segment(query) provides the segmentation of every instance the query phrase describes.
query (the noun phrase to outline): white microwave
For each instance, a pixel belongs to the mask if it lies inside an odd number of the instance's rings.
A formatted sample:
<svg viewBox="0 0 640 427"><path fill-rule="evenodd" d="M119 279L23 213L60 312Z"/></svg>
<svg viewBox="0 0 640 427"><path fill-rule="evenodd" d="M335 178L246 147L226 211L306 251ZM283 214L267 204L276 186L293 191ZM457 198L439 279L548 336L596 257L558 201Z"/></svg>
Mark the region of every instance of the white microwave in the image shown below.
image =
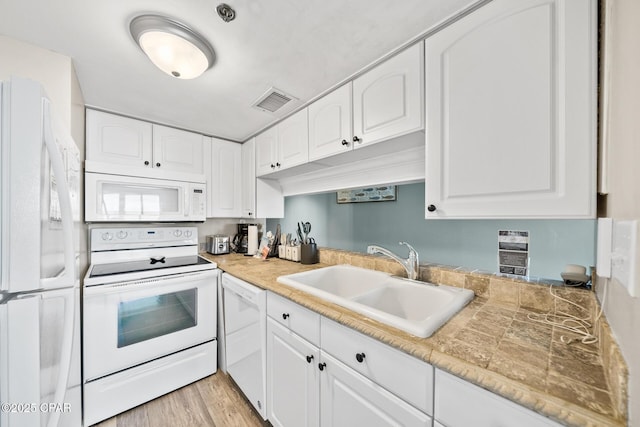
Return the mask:
<svg viewBox="0 0 640 427"><path fill-rule="evenodd" d="M181 181L129 176L89 172L85 172L85 221L90 222L201 222L206 220L206 183L200 182Z"/></svg>

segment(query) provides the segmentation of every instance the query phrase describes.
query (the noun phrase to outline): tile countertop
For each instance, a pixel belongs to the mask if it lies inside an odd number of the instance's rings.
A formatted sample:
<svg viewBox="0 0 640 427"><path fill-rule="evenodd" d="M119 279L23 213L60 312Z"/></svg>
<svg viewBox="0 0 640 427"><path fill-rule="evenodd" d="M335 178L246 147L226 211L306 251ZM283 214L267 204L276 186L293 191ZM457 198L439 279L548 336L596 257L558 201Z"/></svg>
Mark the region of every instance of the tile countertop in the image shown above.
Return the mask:
<svg viewBox="0 0 640 427"><path fill-rule="evenodd" d="M466 380L518 403L563 424L573 426L626 426L627 402L627 368L604 317L595 327L600 338L596 344L573 343L568 345L561 342L561 336L574 337L571 332L532 321L528 315L550 311L560 303L550 296L549 287L488 274L469 272L442 266L421 266L421 278L428 281L473 289L476 294L475 299L429 338L419 338L303 292L276 282L278 276L344 263L398 274L399 265L383 258L322 248L319 264L308 265L272 258L265 261L241 255L202 255L217 263L220 269L257 286L283 296L297 303ZM593 293L585 290L560 288L564 297L575 300L595 313L597 307ZM572 309L565 305L565 312Z"/></svg>

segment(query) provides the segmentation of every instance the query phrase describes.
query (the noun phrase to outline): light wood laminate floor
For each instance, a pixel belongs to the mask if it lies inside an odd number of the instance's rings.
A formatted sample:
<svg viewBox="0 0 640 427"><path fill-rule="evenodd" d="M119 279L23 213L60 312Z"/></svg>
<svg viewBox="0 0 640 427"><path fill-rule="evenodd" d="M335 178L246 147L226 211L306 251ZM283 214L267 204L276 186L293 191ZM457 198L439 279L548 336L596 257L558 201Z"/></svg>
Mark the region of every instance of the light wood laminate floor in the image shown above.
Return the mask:
<svg viewBox="0 0 640 427"><path fill-rule="evenodd" d="M262 420L238 389L229 376L219 370L217 373L201 380L99 423L94 427L235 427L261 427L271 425Z"/></svg>

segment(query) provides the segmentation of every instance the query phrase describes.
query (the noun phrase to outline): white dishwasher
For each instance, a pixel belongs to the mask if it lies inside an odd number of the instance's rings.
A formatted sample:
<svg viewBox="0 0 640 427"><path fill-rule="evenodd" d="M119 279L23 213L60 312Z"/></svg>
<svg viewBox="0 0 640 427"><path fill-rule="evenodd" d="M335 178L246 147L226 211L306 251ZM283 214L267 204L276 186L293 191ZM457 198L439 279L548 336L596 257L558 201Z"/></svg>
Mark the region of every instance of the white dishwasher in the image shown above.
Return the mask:
<svg viewBox="0 0 640 427"><path fill-rule="evenodd" d="M233 379L260 415L266 420L266 291L258 288L227 273L222 273L222 284L224 292L224 311L227 372Z"/></svg>

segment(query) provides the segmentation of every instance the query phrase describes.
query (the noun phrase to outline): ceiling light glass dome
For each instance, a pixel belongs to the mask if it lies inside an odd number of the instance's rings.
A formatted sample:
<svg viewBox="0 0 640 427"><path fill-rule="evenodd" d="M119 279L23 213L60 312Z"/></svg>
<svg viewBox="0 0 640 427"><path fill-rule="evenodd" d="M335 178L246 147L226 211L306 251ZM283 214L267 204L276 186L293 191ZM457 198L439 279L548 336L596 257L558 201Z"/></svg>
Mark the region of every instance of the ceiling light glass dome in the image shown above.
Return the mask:
<svg viewBox="0 0 640 427"><path fill-rule="evenodd" d="M174 77L182 79L192 79L199 76L212 66L215 58L214 50L205 39L182 23L169 18L157 15L142 15L133 19L130 24L130 30L134 39L149 58L159 69Z"/></svg>

